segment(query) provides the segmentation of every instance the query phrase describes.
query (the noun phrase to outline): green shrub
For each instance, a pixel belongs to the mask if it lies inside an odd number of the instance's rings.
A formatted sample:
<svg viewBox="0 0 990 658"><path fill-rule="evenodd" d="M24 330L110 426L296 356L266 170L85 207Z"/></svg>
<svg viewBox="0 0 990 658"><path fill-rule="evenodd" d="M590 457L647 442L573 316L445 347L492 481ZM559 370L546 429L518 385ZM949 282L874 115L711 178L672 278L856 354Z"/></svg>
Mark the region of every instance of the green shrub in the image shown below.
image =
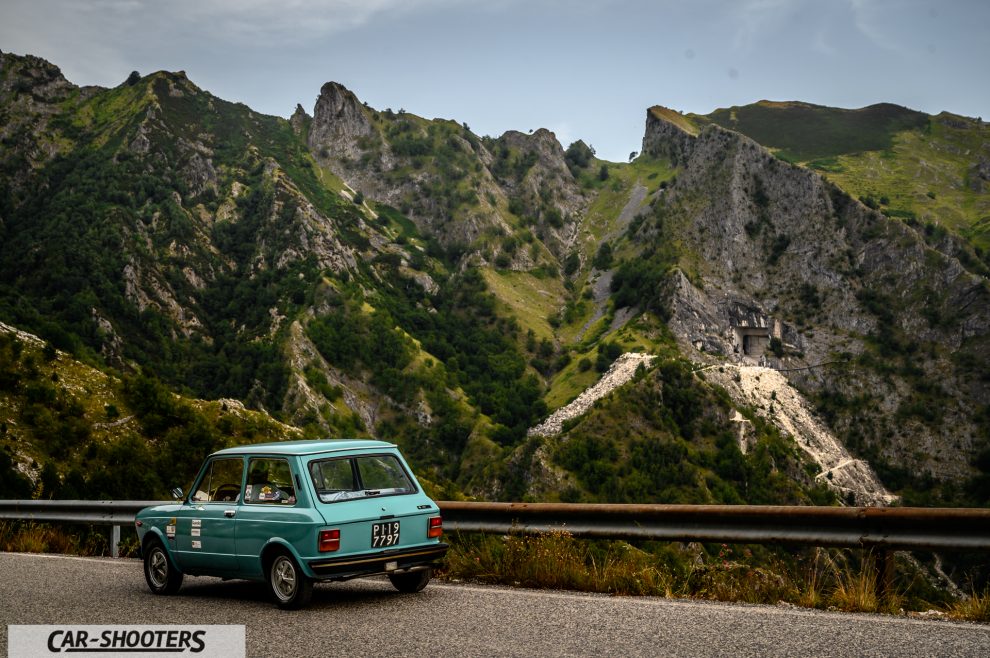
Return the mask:
<svg viewBox="0 0 990 658"><path fill-rule="evenodd" d="M607 270L611 267L613 260L613 254L611 246L607 242L603 242L599 247L593 261L593 265L596 269L603 270Z"/></svg>

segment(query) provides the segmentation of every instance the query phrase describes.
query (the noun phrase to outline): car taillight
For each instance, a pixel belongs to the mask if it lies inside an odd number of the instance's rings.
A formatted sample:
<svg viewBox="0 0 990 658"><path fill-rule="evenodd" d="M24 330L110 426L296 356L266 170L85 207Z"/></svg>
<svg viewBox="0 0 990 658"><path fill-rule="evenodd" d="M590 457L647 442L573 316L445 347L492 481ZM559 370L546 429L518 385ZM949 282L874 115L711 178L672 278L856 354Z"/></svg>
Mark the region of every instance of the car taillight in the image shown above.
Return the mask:
<svg viewBox="0 0 990 658"><path fill-rule="evenodd" d="M340 533L339 529L334 529L332 530L324 530L320 531L318 539L318 550L321 552L328 552L337 551L340 547Z"/></svg>
<svg viewBox="0 0 990 658"><path fill-rule="evenodd" d="M437 538L442 536L443 532L443 526L442 519L440 516L430 517L428 523L428 531L427 536L430 538Z"/></svg>

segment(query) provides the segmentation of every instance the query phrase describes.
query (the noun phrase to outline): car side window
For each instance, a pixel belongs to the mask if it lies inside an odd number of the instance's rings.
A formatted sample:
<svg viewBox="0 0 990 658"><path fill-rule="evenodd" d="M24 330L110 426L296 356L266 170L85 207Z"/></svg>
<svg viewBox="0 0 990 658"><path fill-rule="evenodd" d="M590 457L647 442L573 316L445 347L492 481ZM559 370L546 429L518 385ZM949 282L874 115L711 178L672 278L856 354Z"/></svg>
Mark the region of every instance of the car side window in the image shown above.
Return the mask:
<svg viewBox="0 0 990 658"><path fill-rule="evenodd" d="M249 459L248 476L245 488L245 502L249 504L260 504L293 505L296 500L291 470L286 459L264 457Z"/></svg>
<svg viewBox="0 0 990 658"><path fill-rule="evenodd" d="M363 495L356 488L356 483L351 459L344 458L311 462L309 468L311 477L321 501L330 502L348 499Z"/></svg>
<svg viewBox="0 0 990 658"><path fill-rule="evenodd" d="M356 460L362 485L366 489L393 492L413 491L413 487L397 460L393 456L380 456L363 457Z"/></svg>
<svg viewBox="0 0 990 658"><path fill-rule="evenodd" d="M224 458L213 460L198 483L194 486L192 500L196 502L236 502L240 499L243 468L243 460L239 458Z"/></svg>
<svg viewBox="0 0 990 658"><path fill-rule="evenodd" d="M339 491L350 491L355 489L354 475L350 459L335 459L326 461L313 462L310 466L311 473L318 488L322 490Z"/></svg>

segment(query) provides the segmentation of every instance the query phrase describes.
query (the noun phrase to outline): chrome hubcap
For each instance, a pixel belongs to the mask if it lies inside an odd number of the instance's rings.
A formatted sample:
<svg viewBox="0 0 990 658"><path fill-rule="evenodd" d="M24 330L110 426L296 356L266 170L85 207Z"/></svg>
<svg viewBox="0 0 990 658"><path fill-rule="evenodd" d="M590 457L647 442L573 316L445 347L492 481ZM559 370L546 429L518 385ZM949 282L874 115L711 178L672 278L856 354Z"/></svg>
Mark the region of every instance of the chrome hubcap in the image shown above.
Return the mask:
<svg viewBox="0 0 990 658"><path fill-rule="evenodd" d="M154 550L150 556L149 563L149 575L154 584L159 588L165 585L168 573L168 566L166 556L159 550Z"/></svg>
<svg viewBox="0 0 990 658"><path fill-rule="evenodd" d="M272 582L274 590L279 599L285 601L291 599L296 587L296 574L294 566L288 558L282 557L278 557L272 567Z"/></svg>

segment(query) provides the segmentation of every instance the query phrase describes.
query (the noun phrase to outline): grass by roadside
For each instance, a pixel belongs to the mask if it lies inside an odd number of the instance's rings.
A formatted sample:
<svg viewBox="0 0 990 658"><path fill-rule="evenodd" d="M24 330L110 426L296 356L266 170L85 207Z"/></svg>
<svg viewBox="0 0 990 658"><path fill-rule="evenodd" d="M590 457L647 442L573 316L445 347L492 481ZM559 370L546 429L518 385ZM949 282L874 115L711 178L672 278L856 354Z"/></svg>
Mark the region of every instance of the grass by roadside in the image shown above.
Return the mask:
<svg viewBox="0 0 990 658"><path fill-rule="evenodd" d="M597 542L578 540L563 531L534 536L448 535L451 547L442 576L446 579L535 588L564 589L620 595L648 595L776 605L782 603L805 607L843 611L900 614L936 610L936 615L978 622L990 622L990 590L945 604L930 603L901 589L884 601L877 596L876 574L871 557L858 560L849 552L815 548L806 558L792 563L764 555L757 561L748 550L722 545L705 552L699 544L681 548L662 547L655 554L623 542Z"/></svg>
<svg viewBox="0 0 990 658"><path fill-rule="evenodd" d="M990 587L978 593L972 593L968 598L960 600L951 606L947 613L951 618L977 622L990 623Z"/></svg>
<svg viewBox="0 0 990 658"><path fill-rule="evenodd" d="M472 535L454 535L443 574L447 579L460 579L492 584L503 584L535 588L562 589L630 595L650 595L673 596L673 577L658 567L656 560L648 554L617 543L604 550L593 552L566 533L556 532L533 537L523 536L496 537Z"/></svg>
<svg viewBox="0 0 990 658"><path fill-rule="evenodd" d="M7 552L50 553L95 556L109 556L111 552L109 537L109 526L70 526L65 524L53 525L43 523L11 521L0 523L0 551ZM136 557L138 553L137 536L132 527L123 527L119 549L121 557Z"/></svg>

